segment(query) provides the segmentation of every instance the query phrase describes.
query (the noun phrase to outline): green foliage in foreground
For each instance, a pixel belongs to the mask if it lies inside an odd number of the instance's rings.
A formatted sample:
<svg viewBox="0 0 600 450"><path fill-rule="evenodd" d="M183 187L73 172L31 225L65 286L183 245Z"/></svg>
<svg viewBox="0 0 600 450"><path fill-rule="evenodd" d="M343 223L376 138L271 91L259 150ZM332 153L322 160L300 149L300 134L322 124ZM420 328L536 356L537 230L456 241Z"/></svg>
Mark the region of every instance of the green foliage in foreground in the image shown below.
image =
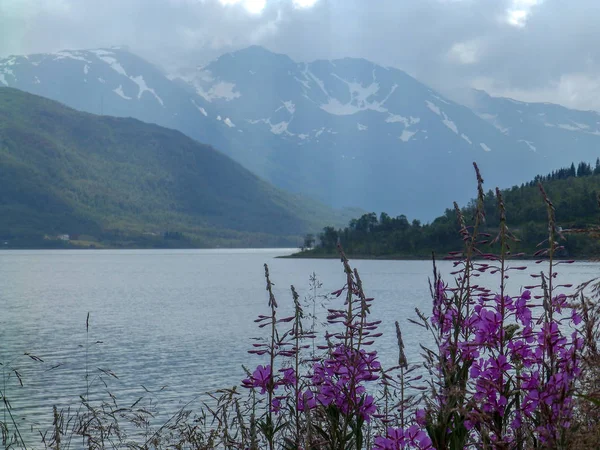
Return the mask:
<svg viewBox="0 0 600 450"><path fill-rule="evenodd" d="M567 239L562 242L564 248L558 255L569 257L592 257L600 254L600 244L588 236L578 235L575 230L594 228L598 222L598 196L600 192L600 159L594 169L585 163L558 170L546 176L538 176L531 182L501 191L508 215L507 222L511 231L520 241L513 244L511 253L524 252L531 255L538 249L537 245L547 237L547 219L545 205L538 183L543 185L556 210L557 225ZM434 249L437 254L443 254L461 246L461 237L456 233L457 215L455 209L447 209L444 214L428 224L422 224L417 220L410 221L403 215L392 217L385 213L369 213L350 221L347 227L339 230L332 226L325 227L319 236L320 242L315 249L302 252L301 256L323 256L336 255L338 239L349 255L365 257L429 257ZM497 234L500 220L497 208L497 199L495 191L489 190L484 199L486 221L483 230L491 235L490 240ZM475 206L473 201L461 210L467 221L474 216Z"/></svg>
<svg viewBox="0 0 600 450"><path fill-rule="evenodd" d="M311 200L276 189L213 148L199 143L178 132L132 119L125 119L81 113L50 100L9 88L0 88L0 246L35 247L60 247L74 245L49 238L63 234L87 236L74 242L99 246L175 247L299 245L302 234L320 229L326 223L341 222L341 214Z"/></svg>

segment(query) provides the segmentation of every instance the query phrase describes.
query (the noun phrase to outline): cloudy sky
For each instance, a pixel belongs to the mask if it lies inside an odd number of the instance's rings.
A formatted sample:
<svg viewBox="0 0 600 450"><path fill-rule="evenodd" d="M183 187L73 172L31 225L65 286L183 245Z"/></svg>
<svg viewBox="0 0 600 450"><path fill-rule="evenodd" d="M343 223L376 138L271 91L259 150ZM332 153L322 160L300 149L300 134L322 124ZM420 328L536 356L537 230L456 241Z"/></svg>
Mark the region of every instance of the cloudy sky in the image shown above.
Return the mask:
<svg viewBox="0 0 600 450"><path fill-rule="evenodd" d="M262 45L271 50L287 54L298 61L349 56L366 58L380 64L398 67L447 94L463 92L466 87L482 88L495 95L503 95L528 101L550 101L581 109L600 109L600 1L596 0L0 0L0 56L29 53L118 45L127 45L133 51L169 69L203 64L223 53L252 44Z"/></svg>

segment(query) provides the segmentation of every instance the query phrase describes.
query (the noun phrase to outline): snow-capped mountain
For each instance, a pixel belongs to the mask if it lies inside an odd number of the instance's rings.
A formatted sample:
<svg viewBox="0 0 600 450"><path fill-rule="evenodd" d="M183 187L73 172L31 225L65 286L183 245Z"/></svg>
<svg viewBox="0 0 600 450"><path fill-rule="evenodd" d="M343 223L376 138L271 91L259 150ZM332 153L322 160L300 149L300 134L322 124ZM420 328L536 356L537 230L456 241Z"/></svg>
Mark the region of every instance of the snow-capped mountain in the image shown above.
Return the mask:
<svg viewBox="0 0 600 450"><path fill-rule="evenodd" d="M91 113L136 118L140 120L179 130L198 140L224 146L230 139L224 125L219 127L212 106L201 97L190 93L187 85L171 81L160 69L122 48L67 51L50 54L39 54L20 56L13 56L0 60L0 86L9 86L59 101L73 108Z"/></svg>
<svg viewBox="0 0 600 450"><path fill-rule="evenodd" d="M532 151L540 153L547 157L552 158L553 154L561 151L571 155L574 160L585 160L592 161L600 155L600 114L595 111L584 111L572 110L559 105L548 103L528 103L507 98L493 97L482 91L475 91L474 109L480 116L494 125L503 133L527 145Z"/></svg>
<svg viewBox="0 0 600 450"><path fill-rule="evenodd" d="M125 50L117 48L10 57L0 61L0 83L51 98L87 112L133 117L177 129L228 154L264 178L283 188L312 195L334 206L354 206L429 220L451 205L453 200L464 202L474 194L473 160L479 163L488 187L505 187L581 159L591 160L591 142L597 138L595 125L586 119L576 119L576 112L545 104L547 119L537 126L538 111L533 109L522 117L490 98L487 106L473 110L451 101L399 70L380 66L361 59L347 59L300 63L257 46L224 55L204 67L186 70L167 76L158 68ZM582 134L578 140L569 140L572 153L566 153L562 142L554 137L553 132ZM552 116L553 107L573 114L572 121ZM565 128L570 123L572 127L587 126L579 131Z"/></svg>
<svg viewBox="0 0 600 450"><path fill-rule="evenodd" d="M224 55L207 66L184 72L180 76L192 86L199 95L229 118L236 127L243 130L248 147L256 152L267 142L276 171L267 175L280 185L292 189L300 183L310 192L335 205L354 204L370 210L401 212L413 217L428 217L450 206L454 198L463 201L473 193L474 179L471 161L478 161L487 179L503 186L526 179L536 173L535 161L539 158L523 143L517 143L469 109L445 98L400 70L382 67L361 59L346 59L308 63L296 63L286 56L274 54L260 47L251 48Z"/></svg>

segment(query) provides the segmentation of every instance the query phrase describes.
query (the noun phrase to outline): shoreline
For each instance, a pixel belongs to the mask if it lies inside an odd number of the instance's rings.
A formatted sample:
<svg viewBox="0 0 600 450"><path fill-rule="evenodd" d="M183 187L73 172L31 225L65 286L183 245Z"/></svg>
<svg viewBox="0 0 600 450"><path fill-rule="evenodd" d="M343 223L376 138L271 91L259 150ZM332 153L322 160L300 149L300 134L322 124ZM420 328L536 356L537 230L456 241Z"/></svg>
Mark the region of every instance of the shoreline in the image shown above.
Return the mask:
<svg viewBox="0 0 600 450"><path fill-rule="evenodd" d="M36 251L51 250L49 251L64 250L92 250L96 251L111 250L238 250L242 249L247 250L287 250L291 247L238 247L234 246L230 247L215 247L175 246L171 247L165 246L161 247L141 246L101 246L91 247L72 245L63 245L61 246L54 246L8 247L0 246L0 254L3 251L25 251L29 250ZM431 261L433 256L415 255L383 255L345 254L349 260L397 261ZM291 254L275 256L276 259L314 259L319 260L328 259L333 260L341 258L338 254L313 254L309 252L297 252ZM554 261L595 262L600 262L600 255L588 255L579 257L555 257ZM514 258L507 258L507 260L516 261L534 261L548 259L527 255ZM441 255L436 255L436 261L454 261L451 259L446 259L446 254ZM486 260L483 258L473 258L476 260Z"/></svg>
<svg viewBox="0 0 600 450"><path fill-rule="evenodd" d="M414 255L389 255L375 256L377 255L345 254L349 260L370 260L393 261L432 261L432 255L427 257ZM288 259L340 259L340 255L330 254L309 254L296 253L289 255L278 256L275 258ZM588 255L580 257L555 257L554 261L569 261L573 260L576 262L600 262L600 255ZM548 258L543 258L525 255L514 258L507 257L506 259L512 261L532 261L545 260ZM452 259L445 259L446 255L440 258L436 257L436 261L456 261ZM486 260L483 258L474 258L474 260Z"/></svg>
<svg viewBox="0 0 600 450"><path fill-rule="evenodd" d="M431 256L427 257L423 256L391 255L378 256L374 255L361 255L347 254L347 259L358 260L413 260L418 261L427 260L431 260ZM276 258L287 259L340 259L340 255L328 254L303 255L299 253L293 253L295 254L279 256Z"/></svg>

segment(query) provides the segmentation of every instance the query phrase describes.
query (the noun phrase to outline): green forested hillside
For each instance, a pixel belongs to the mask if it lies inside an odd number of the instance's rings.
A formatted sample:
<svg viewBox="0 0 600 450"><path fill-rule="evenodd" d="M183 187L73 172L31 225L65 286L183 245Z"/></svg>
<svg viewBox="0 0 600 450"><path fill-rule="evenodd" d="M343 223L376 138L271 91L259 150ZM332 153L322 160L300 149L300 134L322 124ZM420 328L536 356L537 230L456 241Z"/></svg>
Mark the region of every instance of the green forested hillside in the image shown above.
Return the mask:
<svg viewBox="0 0 600 450"><path fill-rule="evenodd" d="M133 120L93 115L72 110L56 102L9 88L0 88L0 238L9 245L38 245L57 235L64 234L109 245L152 245L199 246L231 245L254 246L298 244L298 236L339 219L341 215L318 203L277 190L222 154L175 131Z"/></svg>
<svg viewBox="0 0 600 450"><path fill-rule="evenodd" d="M565 248L561 252L561 256L582 257L600 256L600 243L598 239L572 232L572 230L593 229L600 224L600 210L598 206L598 196L600 192L600 159L594 168L586 163L557 170L546 176L539 176L529 183L503 190L502 194L506 210L507 223L510 230L520 241L512 244L513 253L522 252L531 255L538 249L537 245L548 237L547 211L538 183L542 184L555 208L556 225L566 239L560 242ZM417 220L410 221L403 215L394 218L383 212L379 217L375 213L365 214L359 218L351 220L348 226L341 230L331 226L325 228L319 236L319 242L313 250L303 252L301 256L324 256L337 254L336 245L339 240L348 255L364 257L429 257L433 251L440 255L463 248L455 210L447 209L444 214L428 224L423 225ZM486 221L482 231L492 234L497 233L500 217L495 193L490 189L484 199ZM461 210L467 222L472 221L475 205L474 200ZM474 193L476 184L474 180Z"/></svg>

